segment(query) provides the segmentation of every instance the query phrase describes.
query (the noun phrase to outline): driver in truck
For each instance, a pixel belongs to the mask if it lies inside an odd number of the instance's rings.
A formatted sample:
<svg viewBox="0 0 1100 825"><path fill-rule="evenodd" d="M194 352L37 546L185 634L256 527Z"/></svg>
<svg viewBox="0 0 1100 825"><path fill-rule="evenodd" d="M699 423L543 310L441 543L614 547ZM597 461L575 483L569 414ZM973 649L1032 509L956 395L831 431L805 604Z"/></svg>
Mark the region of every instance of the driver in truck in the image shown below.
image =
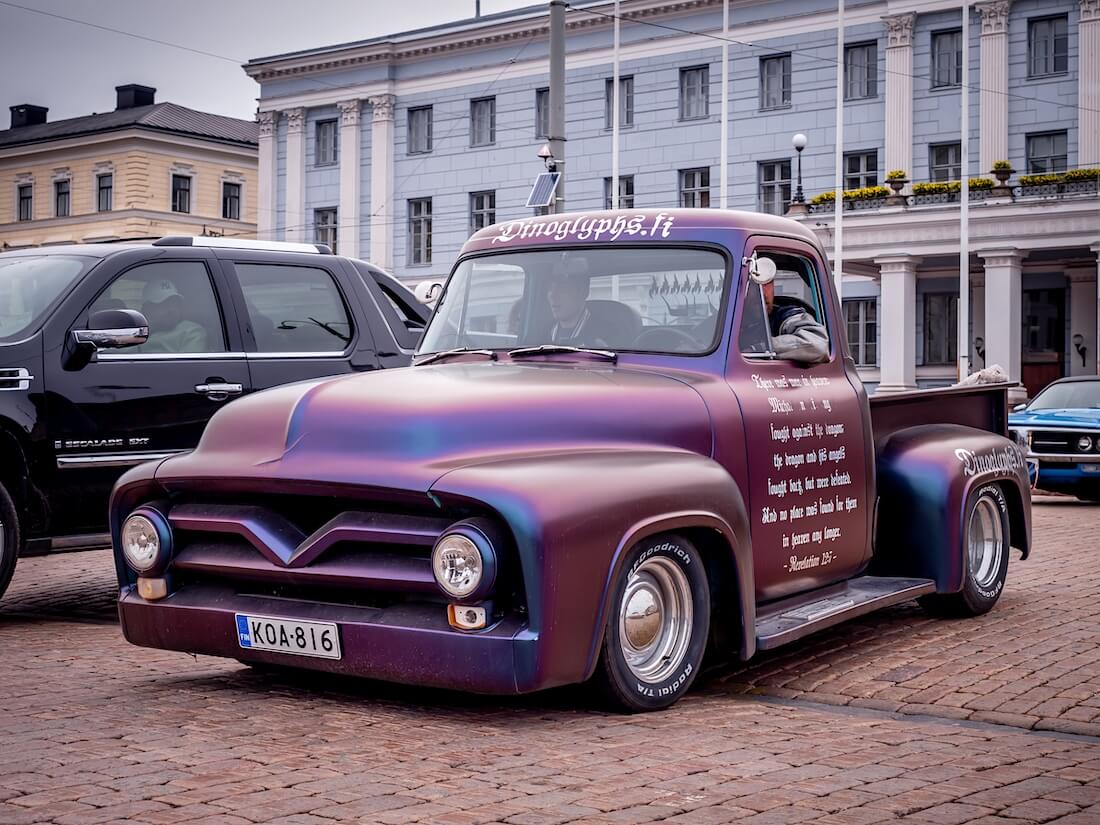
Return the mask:
<svg viewBox="0 0 1100 825"><path fill-rule="evenodd" d="M774 282L770 281L762 286L770 327L772 348L778 357L807 364L825 363L829 358L829 339L825 327L814 318L800 302L786 301L781 297L776 301Z"/></svg>

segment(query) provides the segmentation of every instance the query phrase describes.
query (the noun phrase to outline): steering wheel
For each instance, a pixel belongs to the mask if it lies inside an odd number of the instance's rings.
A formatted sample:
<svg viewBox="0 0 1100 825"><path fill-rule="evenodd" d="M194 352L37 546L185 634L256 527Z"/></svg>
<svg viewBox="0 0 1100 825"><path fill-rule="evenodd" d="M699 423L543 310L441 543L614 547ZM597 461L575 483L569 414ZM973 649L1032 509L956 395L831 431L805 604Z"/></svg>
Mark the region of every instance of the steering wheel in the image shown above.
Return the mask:
<svg viewBox="0 0 1100 825"><path fill-rule="evenodd" d="M632 345L632 349L673 352L693 352L699 348L699 343L689 334L677 328L668 326L646 328L639 334ZM662 345L663 341L669 343Z"/></svg>

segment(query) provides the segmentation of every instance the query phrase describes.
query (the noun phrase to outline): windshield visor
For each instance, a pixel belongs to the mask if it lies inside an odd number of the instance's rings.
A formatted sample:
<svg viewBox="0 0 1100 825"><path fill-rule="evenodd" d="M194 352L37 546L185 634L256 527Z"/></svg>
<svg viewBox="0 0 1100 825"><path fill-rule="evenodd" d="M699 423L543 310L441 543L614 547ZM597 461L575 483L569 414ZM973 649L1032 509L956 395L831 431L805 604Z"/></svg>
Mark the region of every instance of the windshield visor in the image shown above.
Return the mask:
<svg viewBox="0 0 1100 825"><path fill-rule="evenodd" d="M55 255L27 256L0 256L0 342L16 341L35 331L49 310L58 299L92 263L93 259Z"/></svg>
<svg viewBox="0 0 1100 825"><path fill-rule="evenodd" d="M507 349L554 344L616 351L695 355L712 351L716 345L727 279L725 258L717 251L695 248L593 248L529 251L485 256L462 261L452 276L418 350L422 355L456 348Z"/></svg>

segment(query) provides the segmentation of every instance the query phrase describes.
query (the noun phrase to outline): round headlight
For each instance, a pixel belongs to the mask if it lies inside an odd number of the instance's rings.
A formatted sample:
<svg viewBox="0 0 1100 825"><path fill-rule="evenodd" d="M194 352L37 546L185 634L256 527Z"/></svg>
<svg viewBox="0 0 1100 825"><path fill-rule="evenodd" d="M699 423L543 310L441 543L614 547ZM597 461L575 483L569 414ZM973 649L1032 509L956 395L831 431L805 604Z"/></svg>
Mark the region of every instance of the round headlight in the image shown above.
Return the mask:
<svg viewBox="0 0 1100 825"><path fill-rule="evenodd" d="M442 537L433 550L433 564L434 574L438 584L447 594L459 598L467 597L476 590L482 579L484 568L482 556L477 546L470 538L460 534L451 534Z"/></svg>
<svg viewBox="0 0 1100 825"><path fill-rule="evenodd" d="M121 532L122 551L128 565L137 573L148 573L163 566L167 561L170 551L170 530L166 520L158 513L150 509L140 509L130 515L124 522Z"/></svg>
<svg viewBox="0 0 1100 825"><path fill-rule="evenodd" d="M1089 436L1081 436L1077 443L1078 449L1083 452L1089 451L1093 445L1093 439Z"/></svg>
<svg viewBox="0 0 1100 825"><path fill-rule="evenodd" d="M462 600L476 600L485 597L494 585L496 576L496 553L485 531L478 529L470 522L463 522L451 527L435 544L432 554L433 573L439 587L449 597Z"/></svg>

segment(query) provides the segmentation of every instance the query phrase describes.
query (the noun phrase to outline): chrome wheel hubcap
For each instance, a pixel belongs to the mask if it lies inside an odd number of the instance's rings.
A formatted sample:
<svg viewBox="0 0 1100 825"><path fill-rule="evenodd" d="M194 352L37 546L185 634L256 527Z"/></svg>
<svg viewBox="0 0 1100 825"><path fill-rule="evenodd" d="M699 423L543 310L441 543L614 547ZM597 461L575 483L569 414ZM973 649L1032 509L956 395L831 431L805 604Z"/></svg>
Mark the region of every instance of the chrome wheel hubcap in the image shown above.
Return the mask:
<svg viewBox="0 0 1100 825"><path fill-rule="evenodd" d="M991 496L981 496L975 506L970 517L968 529L968 552L970 572L975 584L982 589L989 589L995 582L998 576L1004 551L1004 533L998 504Z"/></svg>
<svg viewBox="0 0 1100 825"><path fill-rule="evenodd" d="M693 609L690 584L682 569L668 558L656 557L645 560L629 578L619 609L619 634L626 663L633 675L646 683L658 683L670 677L682 663L690 643Z"/></svg>

